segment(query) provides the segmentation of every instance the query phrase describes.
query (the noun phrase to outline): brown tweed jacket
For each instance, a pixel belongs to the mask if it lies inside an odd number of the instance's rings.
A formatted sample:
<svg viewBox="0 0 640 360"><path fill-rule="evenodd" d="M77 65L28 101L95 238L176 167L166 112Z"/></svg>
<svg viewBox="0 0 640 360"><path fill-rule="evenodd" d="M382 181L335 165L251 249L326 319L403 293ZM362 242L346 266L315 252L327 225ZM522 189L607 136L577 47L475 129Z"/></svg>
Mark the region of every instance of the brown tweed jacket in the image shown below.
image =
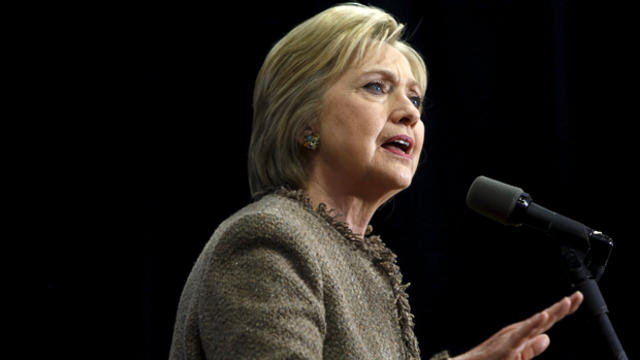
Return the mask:
<svg viewBox="0 0 640 360"><path fill-rule="evenodd" d="M173 360L230 359L420 359L419 350L413 331L413 321L400 272L395 262L395 256L377 236L358 237L328 213L322 203L315 211L303 192L283 189L243 208L220 225L202 251L189 276L180 299L169 358ZM437 358L444 359L449 357L441 353Z"/></svg>

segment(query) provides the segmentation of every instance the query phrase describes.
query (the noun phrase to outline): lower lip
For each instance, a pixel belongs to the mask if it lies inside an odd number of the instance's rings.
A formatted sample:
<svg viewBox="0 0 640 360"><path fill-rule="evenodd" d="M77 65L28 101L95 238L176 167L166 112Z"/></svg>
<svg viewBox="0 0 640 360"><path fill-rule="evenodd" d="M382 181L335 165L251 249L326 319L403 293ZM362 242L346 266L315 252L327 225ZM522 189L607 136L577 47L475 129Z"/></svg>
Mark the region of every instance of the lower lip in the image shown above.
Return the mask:
<svg viewBox="0 0 640 360"><path fill-rule="evenodd" d="M405 159L411 160L412 159L411 155L407 154L400 150L395 148L393 148L381 147L385 150L396 155L401 157Z"/></svg>

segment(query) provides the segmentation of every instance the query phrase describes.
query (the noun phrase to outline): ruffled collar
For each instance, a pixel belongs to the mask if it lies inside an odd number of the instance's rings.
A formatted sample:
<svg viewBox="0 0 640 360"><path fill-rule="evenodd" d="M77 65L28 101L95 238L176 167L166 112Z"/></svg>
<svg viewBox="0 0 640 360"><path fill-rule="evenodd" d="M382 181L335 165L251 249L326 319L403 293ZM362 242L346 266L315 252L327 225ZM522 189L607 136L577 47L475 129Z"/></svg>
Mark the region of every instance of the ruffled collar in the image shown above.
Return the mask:
<svg viewBox="0 0 640 360"><path fill-rule="evenodd" d="M406 290L411 283L402 284L402 275L397 264L397 257L384 243L378 235L371 235L373 229L371 225L368 226L364 237L354 233L347 224L337 219L340 215L333 209L327 209L326 204L321 203L314 209L310 198L304 190L294 190L282 187L274 191L274 194L290 198L299 201L307 210L315 213L324 219L334 228L355 248L363 251L382 272L388 275L395 299L404 344L409 359L420 359L419 349L415 335L413 331L414 323Z"/></svg>

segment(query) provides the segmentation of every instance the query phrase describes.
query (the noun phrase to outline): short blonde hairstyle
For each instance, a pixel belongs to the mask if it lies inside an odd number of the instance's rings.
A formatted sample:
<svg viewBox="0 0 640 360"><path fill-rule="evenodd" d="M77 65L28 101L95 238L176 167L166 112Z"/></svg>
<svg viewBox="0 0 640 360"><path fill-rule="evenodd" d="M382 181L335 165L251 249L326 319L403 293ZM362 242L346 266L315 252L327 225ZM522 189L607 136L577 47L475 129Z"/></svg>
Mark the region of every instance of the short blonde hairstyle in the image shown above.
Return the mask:
<svg viewBox="0 0 640 360"><path fill-rule="evenodd" d="M369 50L378 50L384 42L397 49L407 58L414 76L425 94L427 82L427 72L425 64L420 54L400 38L405 26L399 23L389 14L380 9L355 3L348 3L332 7L316 15L297 26L281 39L269 52L257 76L253 100L253 124L248 156L248 171L251 194L255 197L281 186L297 189L304 188L307 178L308 152L301 145L301 140L306 129L312 128L321 113L323 96L327 88L346 70L352 66L358 66Z"/></svg>

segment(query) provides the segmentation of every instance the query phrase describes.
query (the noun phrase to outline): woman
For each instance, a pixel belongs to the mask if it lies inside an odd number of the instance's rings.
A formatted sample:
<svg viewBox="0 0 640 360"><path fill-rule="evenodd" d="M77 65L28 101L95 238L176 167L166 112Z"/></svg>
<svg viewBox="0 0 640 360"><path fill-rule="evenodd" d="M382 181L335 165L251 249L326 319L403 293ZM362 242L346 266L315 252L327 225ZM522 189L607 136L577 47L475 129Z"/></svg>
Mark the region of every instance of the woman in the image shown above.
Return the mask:
<svg viewBox="0 0 640 360"><path fill-rule="evenodd" d="M403 27L382 10L355 4L333 6L296 27L271 49L257 78L254 96L254 122L249 154L249 181L255 201L220 224L196 262L183 291L178 310L170 359L420 359L408 300L395 256L377 236L370 236L369 221L378 207L409 185L417 168L424 139L424 126L420 117L427 80L425 64L419 54L400 39ZM550 340L543 333L557 321L576 310L583 298L578 292L529 319L507 327L482 344L455 359L529 359L545 350ZM445 351L433 358L449 359Z"/></svg>

